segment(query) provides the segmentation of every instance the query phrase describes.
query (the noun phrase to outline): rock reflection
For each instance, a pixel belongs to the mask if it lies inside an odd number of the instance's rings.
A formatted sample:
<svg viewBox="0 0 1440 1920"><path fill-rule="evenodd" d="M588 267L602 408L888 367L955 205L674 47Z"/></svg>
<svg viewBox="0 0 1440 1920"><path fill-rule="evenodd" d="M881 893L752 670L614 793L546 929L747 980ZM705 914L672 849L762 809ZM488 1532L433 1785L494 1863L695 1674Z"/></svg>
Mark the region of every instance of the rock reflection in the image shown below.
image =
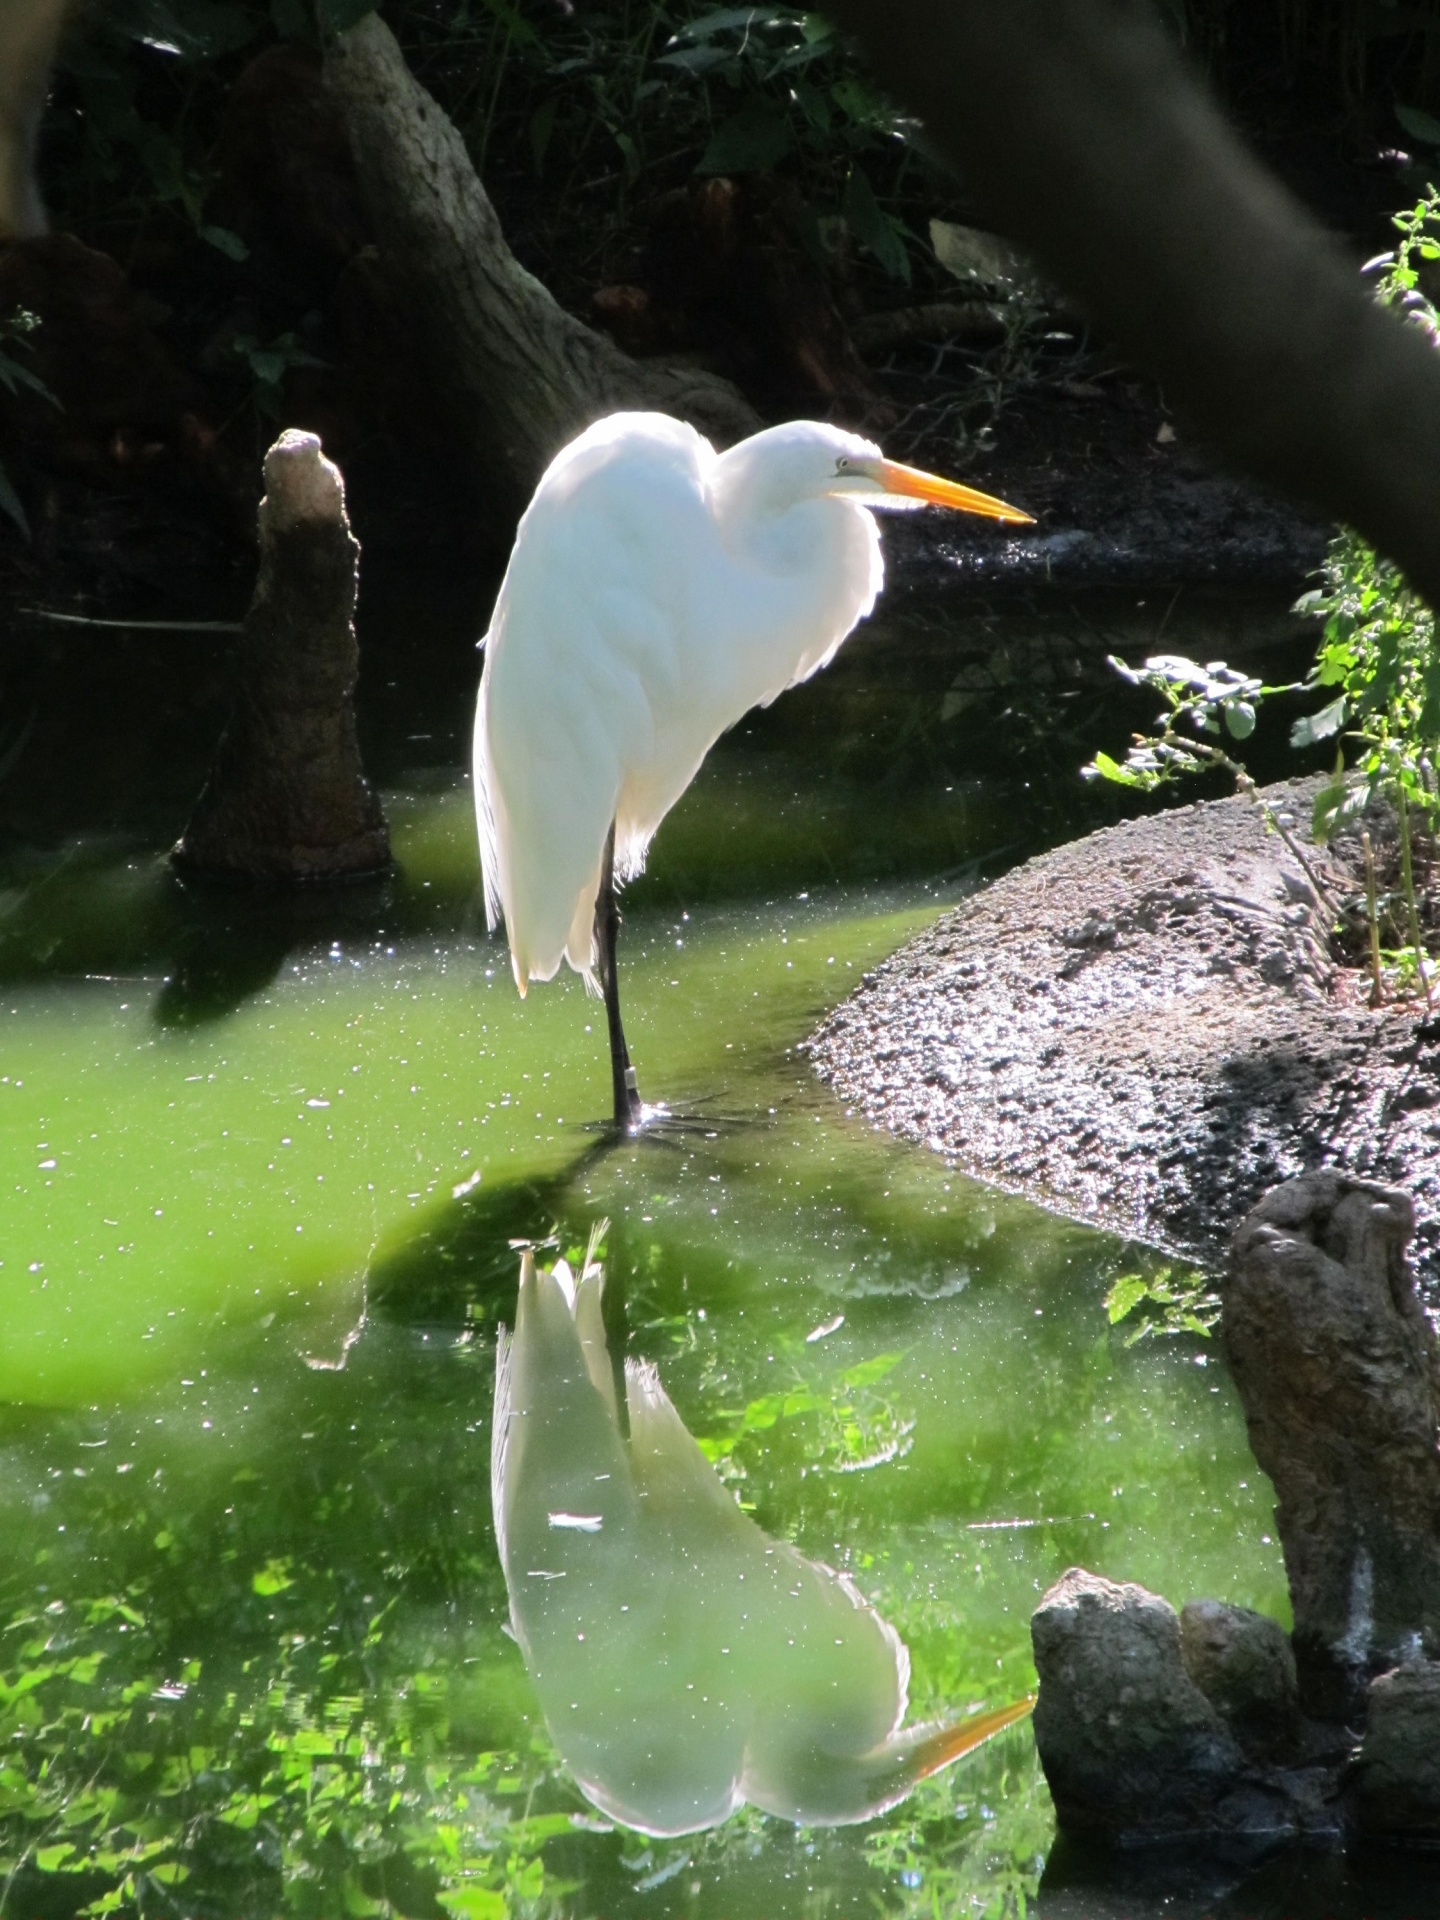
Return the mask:
<svg viewBox="0 0 1440 1920"><path fill-rule="evenodd" d="M563 1260L547 1271L522 1256L516 1331L499 1341L492 1464L493 1508L514 1628L556 1745L588 1799L613 1820L664 1837L718 1825L745 1802L805 1825L860 1821L889 1809L919 1782L1029 1711L1029 1699L959 1723L904 1729L909 1663L905 1645L845 1578L765 1534L735 1503L682 1423L651 1365L628 1359L623 1373L629 1433L623 1437L614 1376L601 1321L601 1269L589 1263L577 1280Z"/></svg>

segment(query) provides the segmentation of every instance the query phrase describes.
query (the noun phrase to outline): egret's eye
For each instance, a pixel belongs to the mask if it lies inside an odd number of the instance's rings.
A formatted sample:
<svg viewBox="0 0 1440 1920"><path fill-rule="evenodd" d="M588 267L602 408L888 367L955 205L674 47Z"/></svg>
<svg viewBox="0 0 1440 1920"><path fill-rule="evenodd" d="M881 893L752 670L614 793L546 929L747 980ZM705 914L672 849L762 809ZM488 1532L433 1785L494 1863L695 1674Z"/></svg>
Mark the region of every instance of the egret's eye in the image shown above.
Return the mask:
<svg viewBox="0 0 1440 1920"><path fill-rule="evenodd" d="M837 473L844 473L850 471L851 467L851 462L849 458L844 456L837 457L836 468Z"/></svg>

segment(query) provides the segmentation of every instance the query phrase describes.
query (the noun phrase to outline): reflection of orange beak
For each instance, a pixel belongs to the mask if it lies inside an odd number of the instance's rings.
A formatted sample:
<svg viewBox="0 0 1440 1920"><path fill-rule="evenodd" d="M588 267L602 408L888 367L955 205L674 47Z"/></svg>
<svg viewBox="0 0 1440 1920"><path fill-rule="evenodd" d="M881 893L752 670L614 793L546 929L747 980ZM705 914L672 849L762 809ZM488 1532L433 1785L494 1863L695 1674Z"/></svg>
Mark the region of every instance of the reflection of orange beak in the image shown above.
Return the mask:
<svg viewBox="0 0 1440 1920"><path fill-rule="evenodd" d="M960 1723L941 1727L917 1748L914 1758L918 1764L914 1777L920 1779L929 1777L995 1735L1027 1716L1034 1708L1036 1696L1029 1695L1002 1708L974 1715Z"/></svg>
<svg viewBox="0 0 1440 1920"><path fill-rule="evenodd" d="M1033 517L993 497L955 482L891 461L880 459L867 463L866 470L887 493L920 500L1014 525L1034 525Z"/></svg>

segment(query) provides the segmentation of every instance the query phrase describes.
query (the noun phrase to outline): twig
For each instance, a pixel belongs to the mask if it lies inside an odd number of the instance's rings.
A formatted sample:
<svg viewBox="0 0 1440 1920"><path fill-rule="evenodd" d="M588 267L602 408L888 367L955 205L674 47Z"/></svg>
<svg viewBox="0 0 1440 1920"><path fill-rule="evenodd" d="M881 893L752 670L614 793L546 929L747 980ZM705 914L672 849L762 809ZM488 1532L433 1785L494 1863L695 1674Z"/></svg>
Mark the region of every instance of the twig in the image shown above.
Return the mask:
<svg viewBox="0 0 1440 1920"><path fill-rule="evenodd" d="M1372 983L1370 1005L1372 1009L1378 1008L1383 1002L1383 982L1379 936L1376 876L1372 845L1369 830L1364 830L1361 837L1365 863Z"/></svg>
<svg viewBox="0 0 1440 1920"><path fill-rule="evenodd" d="M1239 791L1250 797L1260 809L1268 827L1278 835L1304 871L1319 901L1334 922L1340 918L1338 906L1290 830L1264 798L1254 780L1243 768L1220 749L1209 748L1203 743L1186 741L1187 748L1207 755L1233 773Z"/></svg>
<svg viewBox="0 0 1440 1920"><path fill-rule="evenodd" d="M1421 938L1415 894L1407 802L1403 786L1397 787L1400 847L1402 868L1402 882L1406 901L1411 941L1426 998L1427 1012L1434 1012L1433 990L1428 971L1428 958Z"/></svg>
<svg viewBox="0 0 1440 1920"><path fill-rule="evenodd" d="M113 619L72 614L36 607L22 607L17 609L20 614L50 623L88 628L152 631L241 633L244 624L238 621Z"/></svg>

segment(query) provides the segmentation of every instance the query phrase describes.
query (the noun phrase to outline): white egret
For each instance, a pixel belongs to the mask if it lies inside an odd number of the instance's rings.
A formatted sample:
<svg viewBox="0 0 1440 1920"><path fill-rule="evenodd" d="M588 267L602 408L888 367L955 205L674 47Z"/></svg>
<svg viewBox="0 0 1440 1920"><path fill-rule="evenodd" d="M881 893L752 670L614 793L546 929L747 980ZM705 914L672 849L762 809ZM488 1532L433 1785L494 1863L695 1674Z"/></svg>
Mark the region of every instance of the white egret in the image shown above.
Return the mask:
<svg viewBox="0 0 1440 1920"><path fill-rule="evenodd" d="M588 1262L578 1281L563 1260L548 1272L523 1254L515 1335L499 1337L492 1446L493 1511L515 1632L556 1746L587 1798L608 1817L652 1835L675 1835L717 1825L746 1802L804 1825L856 1822L881 1813L929 1776L1031 1711L1030 1698L957 1722L903 1728L910 1663L905 1645L846 1578L768 1535L740 1509L682 1423L652 1366L630 1358L623 1369L629 1436L621 1433L615 1380L602 1326L600 1268Z"/></svg>
<svg viewBox="0 0 1440 1920"><path fill-rule="evenodd" d="M564 959L607 1001L616 1127L632 1128L642 1112L621 1022L615 961L616 885L641 871L650 840L718 737L748 711L820 670L874 604L884 579L878 529L871 511L937 504L1017 525L1031 517L983 493L887 460L873 443L829 425L800 421L764 430L719 455L694 428L662 414L617 413L588 428L553 460L523 516L486 639L474 743L475 795L489 924L506 923L516 987L551 979Z"/></svg>

